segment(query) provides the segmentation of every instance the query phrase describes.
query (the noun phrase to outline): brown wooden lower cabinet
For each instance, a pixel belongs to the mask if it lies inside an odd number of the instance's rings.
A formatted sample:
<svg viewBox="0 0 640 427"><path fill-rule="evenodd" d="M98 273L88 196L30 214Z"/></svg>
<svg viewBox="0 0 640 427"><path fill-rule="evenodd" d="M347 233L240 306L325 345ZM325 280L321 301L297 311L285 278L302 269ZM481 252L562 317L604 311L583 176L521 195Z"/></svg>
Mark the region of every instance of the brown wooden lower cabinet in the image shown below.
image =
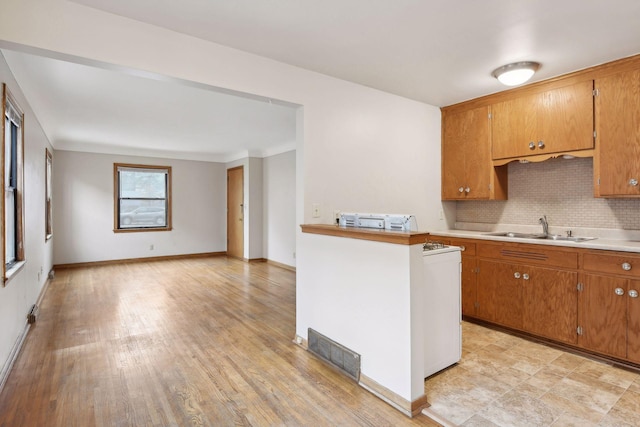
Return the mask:
<svg viewBox="0 0 640 427"><path fill-rule="evenodd" d="M640 254L589 249L548 247L541 245L456 238L433 238L465 248L462 254L462 307L464 316L506 327L617 359L640 364L640 258Z"/></svg>
<svg viewBox="0 0 640 427"><path fill-rule="evenodd" d="M523 316L524 330L554 340L570 344L577 344L576 324L578 305L577 278L578 274L574 271L555 270L554 269L528 266L524 274L528 274L529 280L523 280Z"/></svg>
<svg viewBox="0 0 640 427"><path fill-rule="evenodd" d="M583 289L580 293L580 331L579 342L580 346L593 351L620 358L626 358L627 351L627 280L603 275L585 274L582 278Z"/></svg>

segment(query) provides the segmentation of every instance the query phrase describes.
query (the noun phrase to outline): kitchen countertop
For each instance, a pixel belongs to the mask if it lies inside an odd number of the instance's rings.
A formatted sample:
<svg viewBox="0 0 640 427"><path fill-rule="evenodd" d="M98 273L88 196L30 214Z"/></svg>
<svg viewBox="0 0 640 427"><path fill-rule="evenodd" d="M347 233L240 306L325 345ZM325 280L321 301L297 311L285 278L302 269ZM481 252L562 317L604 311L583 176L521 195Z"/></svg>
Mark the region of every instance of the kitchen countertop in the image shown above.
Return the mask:
<svg viewBox="0 0 640 427"><path fill-rule="evenodd" d="M396 231L381 229L365 228L341 227L337 225L323 224L301 224L302 232L307 233L357 239L374 241L397 244L409 245L420 244L426 241L428 236L428 232L407 231Z"/></svg>
<svg viewBox="0 0 640 427"><path fill-rule="evenodd" d="M540 227L533 228L528 226L506 225L477 225L473 228L481 228L477 230L466 229L473 226L464 224L462 229L431 231L430 234L442 236L504 242L534 244L553 246L631 252L640 253L640 232L634 231L593 229L582 229L579 234L574 231L574 236L584 236L597 237L596 239L579 242L550 240L530 238L520 238L486 235L492 233L508 231L530 233L541 233ZM551 230L551 234L565 234L561 231L555 232Z"/></svg>

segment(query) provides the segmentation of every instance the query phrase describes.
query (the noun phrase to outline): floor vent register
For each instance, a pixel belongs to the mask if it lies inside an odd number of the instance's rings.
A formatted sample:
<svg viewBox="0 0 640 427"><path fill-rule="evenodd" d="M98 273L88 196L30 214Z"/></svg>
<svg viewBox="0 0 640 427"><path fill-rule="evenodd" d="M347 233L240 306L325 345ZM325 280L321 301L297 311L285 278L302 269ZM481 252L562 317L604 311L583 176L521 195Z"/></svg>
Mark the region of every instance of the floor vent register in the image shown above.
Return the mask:
<svg viewBox="0 0 640 427"><path fill-rule="evenodd" d="M353 379L359 382L360 370L360 355L310 328L308 330L308 349L313 353L319 357L337 368Z"/></svg>

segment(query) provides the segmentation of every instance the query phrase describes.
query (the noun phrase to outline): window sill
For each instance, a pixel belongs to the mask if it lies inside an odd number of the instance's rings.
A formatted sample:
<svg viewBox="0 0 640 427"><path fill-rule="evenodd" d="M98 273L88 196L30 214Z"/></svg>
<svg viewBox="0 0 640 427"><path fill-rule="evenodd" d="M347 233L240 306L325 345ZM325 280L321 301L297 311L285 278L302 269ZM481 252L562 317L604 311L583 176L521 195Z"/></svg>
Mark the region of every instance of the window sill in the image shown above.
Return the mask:
<svg viewBox="0 0 640 427"><path fill-rule="evenodd" d="M156 228L152 227L148 227L146 228L141 228L119 229L114 229L113 232L116 233L122 233L143 232L155 232L168 231L172 231L172 227L160 227Z"/></svg>
<svg viewBox="0 0 640 427"><path fill-rule="evenodd" d="M24 261L19 261L17 262L10 268L5 272L4 286L6 286L10 280L20 272L26 263L26 261L22 260Z"/></svg>

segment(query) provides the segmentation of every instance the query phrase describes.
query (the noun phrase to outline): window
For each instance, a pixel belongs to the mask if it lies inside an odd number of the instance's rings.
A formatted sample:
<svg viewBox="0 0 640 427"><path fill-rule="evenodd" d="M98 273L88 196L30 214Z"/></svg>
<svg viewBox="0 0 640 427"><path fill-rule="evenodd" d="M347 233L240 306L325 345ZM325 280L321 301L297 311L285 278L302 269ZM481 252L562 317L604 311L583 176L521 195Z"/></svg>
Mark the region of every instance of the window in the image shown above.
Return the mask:
<svg viewBox="0 0 640 427"><path fill-rule="evenodd" d="M166 166L152 166L121 164L114 164L115 212L114 225L114 231L118 232L129 231L165 231L171 229L171 168Z"/></svg>
<svg viewBox="0 0 640 427"><path fill-rule="evenodd" d="M2 151L3 157L3 172L2 177L5 193L3 201L4 225L2 232L4 255L4 276L6 281L9 273L15 272L24 260L23 235L23 144L23 124L24 114L8 90L6 84L3 84L3 147Z"/></svg>
<svg viewBox="0 0 640 427"><path fill-rule="evenodd" d="M45 218L45 240L49 240L52 236L52 231L53 227L52 220L52 155L50 151L45 148Z"/></svg>

